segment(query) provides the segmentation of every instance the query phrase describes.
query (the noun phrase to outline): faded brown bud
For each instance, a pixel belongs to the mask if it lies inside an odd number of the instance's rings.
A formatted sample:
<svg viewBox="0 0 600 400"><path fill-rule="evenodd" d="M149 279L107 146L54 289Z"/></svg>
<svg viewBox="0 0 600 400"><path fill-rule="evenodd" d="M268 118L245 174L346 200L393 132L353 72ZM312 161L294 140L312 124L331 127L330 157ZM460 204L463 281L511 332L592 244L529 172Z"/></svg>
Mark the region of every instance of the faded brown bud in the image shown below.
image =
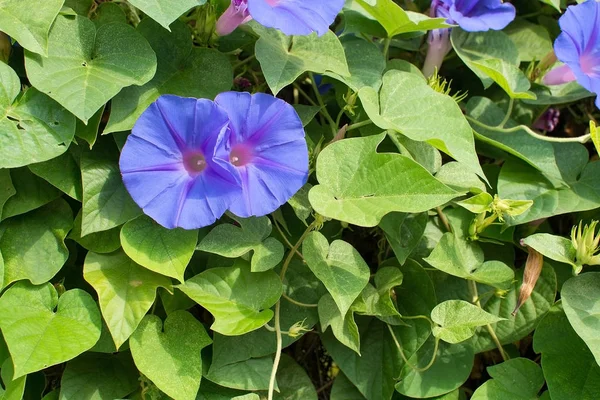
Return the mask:
<svg viewBox="0 0 600 400"><path fill-rule="evenodd" d="M519 309L530 297L540 275L543 265L543 255L538 252L531 247L527 247L528 251L528 256L524 272L523 280L516 306L511 315L515 316Z"/></svg>

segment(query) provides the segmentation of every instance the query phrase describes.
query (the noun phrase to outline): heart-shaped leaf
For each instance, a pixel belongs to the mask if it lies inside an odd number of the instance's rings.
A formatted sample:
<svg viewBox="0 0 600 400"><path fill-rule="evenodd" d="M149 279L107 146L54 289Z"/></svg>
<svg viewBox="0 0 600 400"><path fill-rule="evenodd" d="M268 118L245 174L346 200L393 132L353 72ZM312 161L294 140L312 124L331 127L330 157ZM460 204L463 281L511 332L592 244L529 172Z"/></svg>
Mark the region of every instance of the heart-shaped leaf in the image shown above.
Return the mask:
<svg viewBox="0 0 600 400"><path fill-rule="evenodd" d="M233 219L238 222L239 227L231 224L222 224L217 226L202 240L198 246L198 250L212 253L231 258L236 258L242 256L250 251L254 251L251 263L251 271L258 272L266 271L273 268L282 260L284 253L283 245L277 240L269 237L272 231L272 225L269 217L253 217L245 219L232 216Z"/></svg>
<svg viewBox="0 0 600 400"><path fill-rule="evenodd" d="M318 232L312 232L305 239L302 246L302 252L309 267L314 274L326 287L337 305L341 315L346 315L352 304L369 282L370 270L358 251L349 243L339 240L333 241L330 246L326 237Z"/></svg>
<svg viewBox="0 0 600 400"><path fill-rule="evenodd" d="M196 248L198 234L198 230L167 229L159 225L150 218L144 215L126 223L123 227L120 234L123 249L128 256L138 264L155 272L178 279L183 283L185 270Z"/></svg>
<svg viewBox="0 0 600 400"><path fill-rule="evenodd" d="M319 316L321 327L321 331L325 332L329 326L337 340L360 355L360 340L358 327L354 318L354 312L351 308L345 315L340 313L339 308L330 294L324 296L319 300L318 307Z"/></svg>
<svg viewBox="0 0 600 400"><path fill-rule="evenodd" d="M4 283L8 284L15 281L26 279L37 285L42 284L54 277L67 260L69 252L64 242L67 234L73 225L73 218L70 206L62 198L57 200L35 211L11 218L3 222L0 226L5 231L0 238L0 246L4 259Z"/></svg>
<svg viewBox="0 0 600 400"><path fill-rule="evenodd" d="M125 342L134 331L155 301L157 287L169 288L171 284L170 279L143 268L127 257L121 250L114 253L103 255L89 252L85 260L83 272L84 279L95 289L98 294L100 308L115 343L117 350Z"/></svg>
<svg viewBox="0 0 600 400"><path fill-rule="evenodd" d="M89 349L99 340L101 329L101 318L96 304L90 295L79 289L68 290L59 298L54 287L48 283L37 287L25 282L18 282L4 293L0 299L0 327L11 354L15 368L14 377L16 378L69 360Z"/></svg>
<svg viewBox="0 0 600 400"><path fill-rule="evenodd" d="M16 193L8 199L4 205L2 212L2 220L15 216L23 214L41 207L51 202L61 196L60 191L42 179L33 174L29 168L25 167L10 169L10 177L14 186Z"/></svg>
<svg viewBox="0 0 600 400"><path fill-rule="evenodd" d="M66 151L75 134L76 119L60 105L47 96L34 89L27 89L22 97L18 97L21 88L20 81L16 73L6 64L0 62L0 129L2 133L0 137L0 168L13 168L48 160L58 156Z"/></svg>
<svg viewBox="0 0 600 400"><path fill-rule="evenodd" d="M192 299L212 313L215 319L211 329L224 335L240 335L259 328L271 320L274 314L270 309L279 299L283 290L282 284L277 274L272 271L251 273L250 266L245 262L239 259L234 266L226 268L211 268L177 286Z"/></svg>
<svg viewBox="0 0 600 400"><path fill-rule="evenodd" d="M432 310L431 315L432 320L440 326L434 327L433 332L435 336L451 344L459 343L473 336L477 327L482 326L504 320L504 319L491 314L472 304L462 300L449 300L439 304Z"/></svg>
<svg viewBox="0 0 600 400"><path fill-rule="evenodd" d="M317 161L317 177L320 184L312 188L309 193L309 199L314 209L321 215L361 226L370 227L376 226L384 215L394 211L417 213L425 211L445 203L460 195L435 179L427 170L411 159L400 154L388 153L377 153L377 146L384 140L385 134L373 136L341 140L326 147L320 154Z"/></svg>
<svg viewBox="0 0 600 400"><path fill-rule="evenodd" d="M48 48L48 36L51 26L62 7L65 0L46 0L42 1L34 0L0 0L0 31L4 32L12 37L17 41L25 48L33 52L46 55Z"/></svg>
<svg viewBox="0 0 600 400"><path fill-rule="evenodd" d="M131 0L130 3L142 11L147 15L162 25L165 29L170 30L169 25L187 11L194 7L202 5L206 3L206 0Z"/></svg>
<svg viewBox="0 0 600 400"><path fill-rule="evenodd" d="M494 379L490 379L477 389L473 395L472 400L503 400L507 399L516 400L527 400L538 399L537 395L544 384L545 380L540 366L533 361L525 358L514 358L497 365L491 366L487 368L488 373Z"/></svg>
<svg viewBox="0 0 600 400"><path fill-rule="evenodd" d="M29 78L34 87L47 94L84 122L88 121L97 111L123 88L132 85L143 85L154 76L156 69L156 55L145 39L129 25L120 23L102 24L98 28L87 18L79 16L73 18L58 16L50 32L47 58L26 51L26 66Z"/></svg>
<svg viewBox="0 0 600 400"><path fill-rule="evenodd" d="M133 358L139 370L152 381L160 389L171 397L178 400L194 400L198 392L202 375L202 365L201 350L212 343L202 324L186 311L175 311L168 316L164 324L158 317L151 315L146 316L130 339L130 346Z"/></svg>

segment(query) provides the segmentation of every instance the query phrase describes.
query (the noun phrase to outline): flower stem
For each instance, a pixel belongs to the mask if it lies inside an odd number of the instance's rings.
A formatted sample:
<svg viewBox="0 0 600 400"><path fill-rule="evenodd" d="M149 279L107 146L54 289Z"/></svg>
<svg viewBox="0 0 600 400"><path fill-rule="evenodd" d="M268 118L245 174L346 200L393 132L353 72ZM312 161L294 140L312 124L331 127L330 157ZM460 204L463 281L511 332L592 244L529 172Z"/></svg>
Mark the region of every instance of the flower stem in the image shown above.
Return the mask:
<svg viewBox="0 0 600 400"><path fill-rule="evenodd" d="M509 101L508 108L505 116L501 123L496 127L498 128L503 128L510 119L514 106L514 102L515 104L514 98L511 97Z"/></svg>
<svg viewBox="0 0 600 400"><path fill-rule="evenodd" d="M384 44L383 50L384 58L387 62L389 54L389 50L392 38L390 37L389 37L385 39Z"/></svg>
<svg viewBox="0 0 600 400"><path fill-rule="evenodd" d="M353 130L366 126L374 123L369 119L368 120L362 121L348 126L347 130L346 130L347 132Z"/></svg>
<svg viewBox="0 0 600 400"><path fill-rule="evenodd" d="M234 71L235 70L244 65L250 62L255 59L255 55L252 55L237 63L233 66Z"/></svg>
<svg viewBox="0 0 600 400"><path fill-rule="evenodd" d="M439 346L439 338L435 338L434 350L432 358L428 364L424 367L420 368L411 364L408 359L404 353L402 346L399 341L396 337L390 325L386 324L394 342L405 364L415 371L418 372L423 372L429 369L434 364L437 357Z"/></svg>
<svg viewBox="0 0 600 400"><path fill-rule="evenodd" d="M504 361L507 361L509 358L508 354L505 351L491 324L486 325L487 330L499 351ZM472 280L468 280L469 290L472 297L472 303L476 305L477 307L482 308L479 298L476 282Z"/></svg>
<svg viewBox="0 0 600 400"><path fill-rule="evenodd" d="M293 299L284 293L282 293L282 297L291 303L296 305L300 307L310 308L314 308L318 307L318 304L313 304L303 303Z"/></svg>
<svg viewBox="0 0 600 400"><path fill-rule="evenodd" d="M325 105L321 95L316 84L313 73L309 71L309 75L312 87L323 115L330 125L334 136L337 134L338 127L337 127L335 122L329 113Z"/></svg>

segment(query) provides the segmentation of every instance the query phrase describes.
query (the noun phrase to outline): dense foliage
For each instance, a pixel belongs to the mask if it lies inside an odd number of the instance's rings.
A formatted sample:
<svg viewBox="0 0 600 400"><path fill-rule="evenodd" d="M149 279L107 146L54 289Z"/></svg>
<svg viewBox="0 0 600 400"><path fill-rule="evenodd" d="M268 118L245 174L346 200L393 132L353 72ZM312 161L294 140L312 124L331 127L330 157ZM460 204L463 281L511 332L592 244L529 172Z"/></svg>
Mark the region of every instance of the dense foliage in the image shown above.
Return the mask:
<svg viewBox="0 0 600 400"><path fill-rule="evenodd" d="M600 1L519 0L213 0L0 0L0 399L287 400L511 399L600 400L600 211L600 131Z"/></svg>

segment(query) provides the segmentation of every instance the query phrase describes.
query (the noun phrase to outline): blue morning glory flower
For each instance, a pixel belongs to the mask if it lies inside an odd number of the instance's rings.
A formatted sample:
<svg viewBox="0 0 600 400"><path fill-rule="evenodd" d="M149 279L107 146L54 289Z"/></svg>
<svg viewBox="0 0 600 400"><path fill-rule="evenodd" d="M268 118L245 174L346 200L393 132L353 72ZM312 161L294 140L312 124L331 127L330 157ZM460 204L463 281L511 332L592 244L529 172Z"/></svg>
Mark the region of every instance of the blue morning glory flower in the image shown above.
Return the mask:
<svg viewBox="0 0 600 400"><path fill-rule="evenodd" d="M560 18L559 22L562 32L555 41L554 48L557 58L565 64L549 72L544 78L544 83L550 85L560 84L575 80L586 89L597 94L596 105L600 109L600 2L593 0L588 1L574 6L569 6L564 15Z"/></svg>
<svg viewBox="0 0 600 400"><path fill-rule="evenodd" d="M471 32L494 30L500 30L504 28L516 18L516 11L513 5L509 3L503 3L502 0L440 0L437 9L437 17L446 17L448 23L459 25L463 30ZM436 0L433 3L438 3Z"/></svg>
<svg viewBox="0 0 600 400"><path fill-rule="evenodd" d="M228 35L240 25L254 19L263 26L277 29L288 35L308 35L316 31L320 37L327 32L344 5L344 0L232 0L229 7L217 22L216 31L220 36Z"/></svg>
<svg viewBox="0 0 600 400"><path fill-rule="evenodd" d="M226 92L217 96L214 102L227 112L230 120L228 137L223 137L215 152L215 162L227 169L233 164L235 174L242 187L242 195L235 198L229 208L234 214L241 217L262 216L273 212L288 200L307 182L309 166L308 151L302 122L293 107L284 101L263 93L254 94L234 92Z"/></svg>
<svg viewBox="0 0 600 400"><path fill-rule="evenodd" d="M232 164L213 162L218 141L226 139L229 120L227 114L212 101L203 99L195 99L166 95L161 97L146 110L137 121L123 148L120 159L120 167L124 184L134 201L142 208L144 212L164 227L171 228L180 227L186 229L194 229L209 225L222 216L232 202L232 198L240 195L240 187Z"/></svg>

